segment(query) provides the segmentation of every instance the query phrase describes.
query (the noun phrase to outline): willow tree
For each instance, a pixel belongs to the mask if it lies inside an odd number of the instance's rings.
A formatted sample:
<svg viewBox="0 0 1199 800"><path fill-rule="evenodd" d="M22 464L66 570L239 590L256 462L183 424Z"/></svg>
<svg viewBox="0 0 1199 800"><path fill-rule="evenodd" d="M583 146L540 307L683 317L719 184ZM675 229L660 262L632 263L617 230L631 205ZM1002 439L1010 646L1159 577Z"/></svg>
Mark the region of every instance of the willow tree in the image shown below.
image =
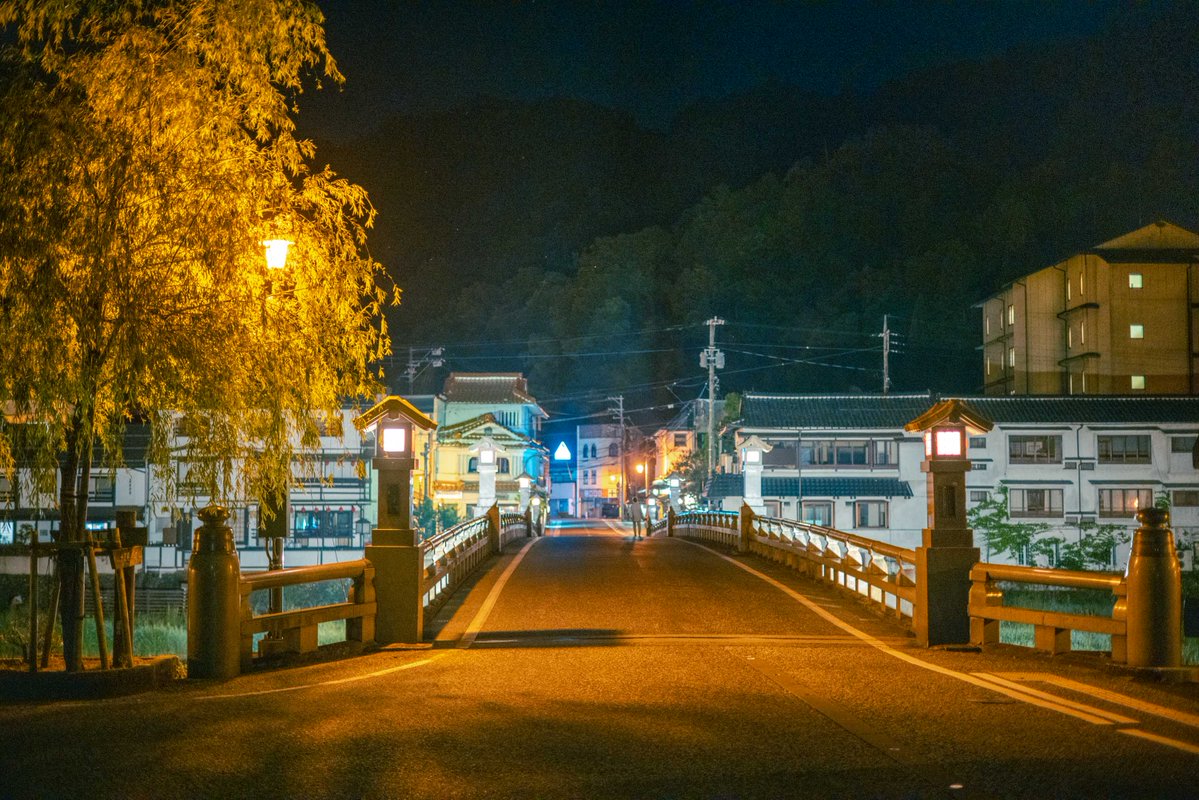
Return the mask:
<svg viewBox="0 0 1199 800"><path fill-rule="evenodd" d="M217 498L277 500L291 478L292 462L317 445L321 421L338 415L345 398L367 396L377 388L370 365L389 351L382 310L397 294L365 247L374 214L364 190L314 165L314 147L297 136L293 119L303 87L342 79L326 46L320 10L306 0L74 0L0 0L0 21L16 44L4 54L0 103L0 406L9 424L0 424L0 459L11 478L15 464L7 434L19 420L37 444L29 456L35 480L57 486L60 543L84 541L90 474L120 464L124 428L133 421L151 426L148 462L169 488L173 458L189 462L188 483ZM58 564L67 668L81 667L83 560L79 549L62 548ZM294 242L283 276L269 276L261 242L278 236Z"/></svg>

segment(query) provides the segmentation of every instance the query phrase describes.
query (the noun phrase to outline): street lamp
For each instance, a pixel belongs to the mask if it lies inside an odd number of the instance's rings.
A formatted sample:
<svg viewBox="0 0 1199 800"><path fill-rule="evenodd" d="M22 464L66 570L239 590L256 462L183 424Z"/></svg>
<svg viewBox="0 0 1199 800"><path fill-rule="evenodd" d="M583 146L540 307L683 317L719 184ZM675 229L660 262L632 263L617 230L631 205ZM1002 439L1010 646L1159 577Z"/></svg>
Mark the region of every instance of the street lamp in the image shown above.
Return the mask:
<svg viewBox="0 0 1199 800"><path fill-rule="evenodd" d="M469 448L469 452L476 454L479 479L478 499L475 515L485 514L496 502L496 486L497 454L502 451L496 442L487 436L483 436L476 444Z"/></svg>
<svg viewBox="0 0 1199 800"><path fill-rule="evenodd" d="M268 499L260 507L259 532L266 554L268 571L282 570L284 566L284 550L285 540L290 530L290 474L284 482L281 496ZM278 237L260 242L265 249L265 259L269 277L271 273L285 270L289 247L294 243ZM271 630L259 645L259 653L265 655L282 649L284 639L280 630ZM269 590L268 609L269 613L280 613L283 609L283 587L276 587ZM270 281L270 296L275 296L273 277ZM264 507L269 513L262 514Z"/></svg>

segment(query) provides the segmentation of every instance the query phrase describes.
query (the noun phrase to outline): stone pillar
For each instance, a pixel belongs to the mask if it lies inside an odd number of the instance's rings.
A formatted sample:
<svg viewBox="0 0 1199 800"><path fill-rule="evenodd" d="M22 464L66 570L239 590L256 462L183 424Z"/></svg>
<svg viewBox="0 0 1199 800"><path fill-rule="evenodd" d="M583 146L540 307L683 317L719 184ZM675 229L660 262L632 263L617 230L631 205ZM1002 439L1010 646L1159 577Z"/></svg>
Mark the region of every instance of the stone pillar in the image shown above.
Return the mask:
<svg viewBox="0 0 1199 800"><path fill-rule="evenodd" d="M971 568L979 561L980 551L973 544L973 531L966 526L965 474L970 470L971 463L963 458L950 460L924 460L922 469L927 475L929 527L924 529L922 545L916 548L916 597L913 613L913 627L918 644L925 646L970 642L968 604Z"/></svg>
<svg viewBox="0 0 1199 800"><path fill-rule="evenodd" d="M753 509L747 504L743 503L739 515L739 529L740 533L738 550L743 553L751 551L754 538L754 532L752 524L756 515Z"/></svg>
<svg viewBox="0 0 1199 800"><path fill-rule="evenodd" d="M1135 530L1127 573L1126 623L1127 627L1127 662L1129 666L1153 668L1177 668L1181 666L1182 626L1181 573L1168 511L1156 508L1147 508L1137 511L1137 518L1141 525Z"/></svg>
<svg viewBox="0 0 1199 800"><path fill-rule="evenodd" d="M410 487L412 458L375 458L373 465L378 469L379 486L378 525L372 530L372 544L365 548L365 556L375 566L375 581L377 610L375 638L379 644L402 642L413 643L423 640L423 590L424 566L423 549L411 524L411 502Z"/></svg>

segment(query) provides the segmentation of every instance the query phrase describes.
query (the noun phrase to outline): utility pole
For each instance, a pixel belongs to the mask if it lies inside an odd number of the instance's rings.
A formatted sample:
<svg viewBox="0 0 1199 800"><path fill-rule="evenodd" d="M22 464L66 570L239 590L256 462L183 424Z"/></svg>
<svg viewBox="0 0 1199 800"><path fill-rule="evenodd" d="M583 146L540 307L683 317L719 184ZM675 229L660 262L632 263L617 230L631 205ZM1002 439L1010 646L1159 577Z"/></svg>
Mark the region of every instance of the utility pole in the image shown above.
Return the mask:
<svg viewBox="0 0 1199 800"><path fill-rule="evenodd" d="M623 395L608 398L609 402L616 404L616 408L610 409L610 413L618 415L620 431L619 455L620 463L620 488L618 494L619 519L623 520L625 516L625 495L627 491L625 454L626 440Z"/></svg>
<svg viewBox="0 0 1199 800"><path fill-rule="evenodd" d="M724 367L725 362L723 352L715 348L715 336L716 326L725 324L725 320L714 316L705 323L709 328L709 345L700 355L700 366L708 368L708 421L707 461L709 478L715 473L715 427L714 404L717 385L716 370Z"/></svg>
<svg viewBox="0 0 1199 800"><path fill-rule="evenodd" d="M415 380L423 371L424 367L441 367L444 363L444 347L439 346L430 348L420 349L412 347L408 347L408 362L404 374L408 381L408 394L413 395Z"/></svg>
<svg viewBox="0 0 1199 800"><path fill-rule="evenodd" d="M882 390L883 396L888 396L891 385L889 370L889 360L891 345L891 333L889 327L889 315L885 314L884 319L882 335L883 343L883 385Z"/></svg>

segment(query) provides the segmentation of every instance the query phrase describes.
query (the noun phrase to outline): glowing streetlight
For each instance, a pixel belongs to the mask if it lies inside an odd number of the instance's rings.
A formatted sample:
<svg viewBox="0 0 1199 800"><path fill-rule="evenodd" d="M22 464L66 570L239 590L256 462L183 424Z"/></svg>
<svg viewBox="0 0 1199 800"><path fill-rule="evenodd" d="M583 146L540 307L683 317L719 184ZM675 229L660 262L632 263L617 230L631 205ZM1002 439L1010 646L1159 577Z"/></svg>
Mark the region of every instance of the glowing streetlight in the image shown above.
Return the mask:
<svg viewBox="0 0 1199 800"><path fill-rule="evenodd" d="M285 268L288 254L288 249L294 242L280 238L266 239L261 242L265 249L265 255L268 268L272 270L281 270Z"/></svg>

